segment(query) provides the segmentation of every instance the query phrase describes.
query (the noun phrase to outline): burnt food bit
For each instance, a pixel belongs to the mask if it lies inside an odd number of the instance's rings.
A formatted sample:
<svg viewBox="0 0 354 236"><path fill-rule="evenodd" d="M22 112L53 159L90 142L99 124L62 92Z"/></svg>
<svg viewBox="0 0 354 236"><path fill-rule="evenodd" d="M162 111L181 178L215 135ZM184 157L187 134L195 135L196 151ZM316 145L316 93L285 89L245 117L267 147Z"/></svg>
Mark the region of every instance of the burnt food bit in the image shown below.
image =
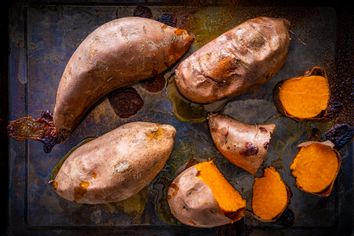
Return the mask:
<svg viewBox="0 0 354 236"><path fill-rule="evenodd" d="M144 103L142 99L135 89L131 87L128 88L122 89L121 89L114 91L110 94L108 96L109 101L116 114L121 118L127 118L132 116L136 114L142 107Z"/></svg>

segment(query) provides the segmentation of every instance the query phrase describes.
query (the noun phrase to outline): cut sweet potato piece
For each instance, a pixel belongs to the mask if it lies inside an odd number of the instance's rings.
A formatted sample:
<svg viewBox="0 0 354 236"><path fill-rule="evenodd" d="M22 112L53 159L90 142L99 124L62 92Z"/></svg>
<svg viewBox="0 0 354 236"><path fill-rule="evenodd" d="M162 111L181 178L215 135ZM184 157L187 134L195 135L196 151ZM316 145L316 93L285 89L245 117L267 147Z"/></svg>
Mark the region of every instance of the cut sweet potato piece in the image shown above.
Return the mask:
<svg viewBox="0 0 354 236"><path fill-rule="evenodd" d="M300 150L295 157L290 167L292 174L295 178L297 187L303 191L314 194L322 196L329 196L333 187L333 184L339 171L341 162L339 153L333 148L333 144L329 141L323 142L312 142L306 142L299 145Z"/></svg>
<svg viewBox="0 0 354 236"><path fill-rule="evenodd" d="M252 206L253 212L259 220L267 222L272 221L278 219L287 207L290 197L290 193L286 185L283 181L280 175L273 166L266 168L262 177L256 178L254 182L253 189Z"/></svg>
<svg viewBox="0 0 354 236"><path fill-rule="evenodd" d="M325 73L322 68L314 67L303 76L288 79L279 83L276 87L275 96L275 102L278 110L286 116L298 120L307 120L322 119L324 116L329 106L330 92L328 80Z"/></svg>
<svg viewBox="0 0 354 236"><path fill-rule="evenodd" d="M213 163L212 161L197 164L185 170L173 181L168 190L168 202L172 213L181 223L197 227L213 227L222 225L232 223L240 219L244 216L244 211L246 207L246 203L239 192L233 188L233 187L224 177Z"/></svg>
<svg viewBox="0 0 354 236"><path fill-rule="evenodd" d="M275 124L259 125L251 125L245 124L230 117L225 115L213 114L208 117L211 135L217 148L230 162L254 175L265 160L272 133L275 128Z"/></svg>

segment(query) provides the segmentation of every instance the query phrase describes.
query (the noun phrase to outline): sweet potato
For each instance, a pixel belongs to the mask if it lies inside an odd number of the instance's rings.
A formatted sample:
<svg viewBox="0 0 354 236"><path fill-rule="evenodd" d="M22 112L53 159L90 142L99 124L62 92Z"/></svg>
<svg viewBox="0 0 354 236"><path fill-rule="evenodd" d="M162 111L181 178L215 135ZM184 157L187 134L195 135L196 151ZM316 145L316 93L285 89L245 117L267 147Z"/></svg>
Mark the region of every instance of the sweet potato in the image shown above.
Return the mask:
<svg viewBox="0 0 354 236"><path fill-rule="evenodd" d="M299 144L298 146L300 149L296 155L290 167L291 173L295 177L296 181L296 186L300 189L306 192L321 196L329 196L332 190L334 182L339 171L341 163L340 154L333 148L334 144L330 141L320 142L313 141L309 141Z"/></svg>
<svg viewBox="0 0 354 236"><path fill-rule="evenodd" d="M196 227L202 227L206 228L218 226L235 222L243 217L246 203L238 191L233 188L223 176L212 161L197 164L187 169L177 176L168 189L168 203L172 213L181 223Z"/></svg>
<svg viewBox="0 0 354 236"><path fill-rule="evenodd" d="M58 195L68 200L79 203L94 204L120 201L128 198L138 192L150 183L156 176L164 166L173 148L175 130L172 126L168 125L144 122L134 122L123 125L106 134L84 144L71 153L62 165L55 178L51 181L54 188Z"/></svg>
<svg viewBox="0 0 354 236"><path fill-rule="evenodd" d="M57 92L54 114L54 125L60 133L67 134L71 132L76 126L88 109L103 96L111 91L121 87L126 86L160 73L176 62L188 49L193 40L185 30L174 28L153 20L145 18L133 17L127 17L111 21L101 26L91 33L78 47L70 59L63 73Z"/></svg>
<svg viewBox="0 0 354 236"><path fill-rule="evenodd" d="M271 222L277 220L285 210L289 202L290 197L290 193L286 185L279 174L274 167L269 167L264 170L264 175L259 178L255 178L253 187L252 204L252 208L253 212L258 219L265 222Z"/></svg>
<svg viewBox="0 0 354 236"><path fill-rule="evenodd" d="M329 85L326 73L321 67L314 67L306 72L304 76L287 79L278 83L275 87L274 94L274 102L279 112L288 117L297 120L320 120L325 118L329 107L330 93Z"/></svg>
<svg viewBox="0 0 354 236"><path fill-rule="evenodd" d="M212 138L216 147L230 162L254 175L265 160L272 133L275 128L275 124L257 125L250 125L242 123L228 116L219 114L212 114L208 116L209 126Z"/></svg>
<svg viewBox="0 0 354 236"><path fill-rule="evenodd" d="M290 40L289 35L289 22L284 19L280 19L265 17L259 17L249 20L230 30L207 44L195 52L181 63L176 70L176 84L181 94L193 102L202 103L210 103L228 97L239 95L249 90L249 88L266 82L274 76L280 69L284 63L287 55Z"/></svg>
<svg viewBox="0 0 354 236"><path fill-rule="evenodd" d="M37 140L43 142L45 152L50 152L54 145L65 140L70 133L74 130L80 121L93 104L113 90L132 84L160 73L176 62L189 48L194 39L185 30L174 28L160 22L145 18L135 17L127 17L111 21L99 27L85 38L73 54L68 63L61 78L58 88L53 117L50 112L46 112L37 120L29 116L10 122L8 130L10 136L20 141L28 139Z"/></svg>

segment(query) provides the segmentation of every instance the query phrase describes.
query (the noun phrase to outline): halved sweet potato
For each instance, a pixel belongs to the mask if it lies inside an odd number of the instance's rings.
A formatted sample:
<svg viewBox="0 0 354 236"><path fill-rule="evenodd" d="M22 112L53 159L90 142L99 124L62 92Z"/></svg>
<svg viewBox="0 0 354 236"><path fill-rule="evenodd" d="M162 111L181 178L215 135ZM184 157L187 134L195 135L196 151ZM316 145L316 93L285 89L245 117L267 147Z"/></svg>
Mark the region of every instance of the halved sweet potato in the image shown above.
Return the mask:
<svg viewBox="0 0 354 236"><path fill-rule="evenodd" d="M234 189L232 185L225 179L221 173L213 163L212 161L208 161L197 164L187 169L177 176L168 189L168 203L172 213L181 223L196 227L214 227L235 222L243 217L246 203L238 191Z"/></svg>
<svg viewBox="0 0 354 236"><path fill-rule="evenodd" d="M275 124L257 125L247 125L228 116L219 114L212 114L208 116L209 126L212 138L217 148L230 162L254 175L265 160L272 133L275 128Z"/></svg>
<svg viewBox="0 0 354 236"><path fill-rule="evenodd" d="M333 185L341 165L340 154L332 147L334 147L333 143L329 141L321 142L310 141L308 142L304 142L297 146L301 149L296 155L290 167L292 175L296 178L296 186L303 191L321 196L329 196L333 187Z"/></svg>
<svg viewBox="0 0 354 236"><path fill-rule="evenodd" d="M330 89L326 73L321 67L315 67L306 72L304 76L292 78L282 81L276 85L274 93L274 100L277 108L281 113L290 118L297 120L316 120L323 119L325 116L329 106L330 94Z"/></svg>
<svg viewBox="0 0 354 236"><path fill-rule="evenodd" d="M286 185L279 174L274 167L269 167L264 170L264 175L259 178L255 178L253 187L252 206L253 212L258 219L265 222L269 222L274 221L279 218L287 207L290 197L290 193Z"/></svg>

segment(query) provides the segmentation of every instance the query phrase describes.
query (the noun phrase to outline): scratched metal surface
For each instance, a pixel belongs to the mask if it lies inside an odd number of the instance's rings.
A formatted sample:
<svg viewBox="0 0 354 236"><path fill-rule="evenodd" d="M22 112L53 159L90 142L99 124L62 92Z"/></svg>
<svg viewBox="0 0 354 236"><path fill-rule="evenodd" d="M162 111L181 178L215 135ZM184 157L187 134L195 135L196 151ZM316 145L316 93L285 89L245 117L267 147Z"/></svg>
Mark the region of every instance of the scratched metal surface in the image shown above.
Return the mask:
<svg viewBox="0 0 354 236"><path fill-rule="evenodd" d="M100 102L86 117L66 142L56 146L50 154L45 154L40 143L36 142L22 143L10 140L10 226L18 225L18 232L50 234L54 232L60 234L88 233L88 229L97 229L96 234L107 234L121 230L128 232L157 232L161 235L169 235L174 233L213 235L217 233L224 235L238 231L245 235L264 235L268 232L290 235L297 233L319 234L328 233L340 224L343 205L352 192L348 171L352 174L352 147L347 147L342 151L343 159L342 168L331 196L326 199L300 192L295 186L288 168L296 151L296 145L307 139L312 128L317 127L323 132L330 127L332 123L296 122L281 116L276 110L272 101L272 89L278 81L301 74L314 65L324 66L333 78L336 53L336 13L332 8L210 7L150 6L155 19L163 13L174 13L177 17L178 26L185 27L197 37L191 52L219 34L245 20L259 15L282 17L289 19L292 24L292 39L288 58L283 68L272 80L265 85L231 101L225 107L223 112L245 122L254 123L274 122L277 126L271 144L266 165L273 165L278 169L293 194L288 208L294 213L295 219L293 226L285 226L280 223L267 224L258 222L248 214L241 223L214 229L193 229L179 224L170 214L166 200L166 188L179 171L192 159L199 161L212 158L228 180L246 197L249 210L253 177L229 163L214 148L206 122L194 123L180 121L173 115L173 107L168 97L169 92L173 89L173 84L157 93L149 93L139 84L134 86L144 101L144 106L137 114L127 119L121 119L115 113L107 98ZM100 135L125 123L140 120L173 124L177 129L175 148L166 166L152 184L130 199L122 202L102 205L81 205L59 198L47 183L53 167L71 148L85 138ZM116 18L133 15L135 6L105 6L35 5L25 7L13 8L12 13L10 35L11 42L10 69L10 120L27 114L38 117L43 110L53 110L57 86L68 59L80 43L90 32L103 23Z"/></svg>

